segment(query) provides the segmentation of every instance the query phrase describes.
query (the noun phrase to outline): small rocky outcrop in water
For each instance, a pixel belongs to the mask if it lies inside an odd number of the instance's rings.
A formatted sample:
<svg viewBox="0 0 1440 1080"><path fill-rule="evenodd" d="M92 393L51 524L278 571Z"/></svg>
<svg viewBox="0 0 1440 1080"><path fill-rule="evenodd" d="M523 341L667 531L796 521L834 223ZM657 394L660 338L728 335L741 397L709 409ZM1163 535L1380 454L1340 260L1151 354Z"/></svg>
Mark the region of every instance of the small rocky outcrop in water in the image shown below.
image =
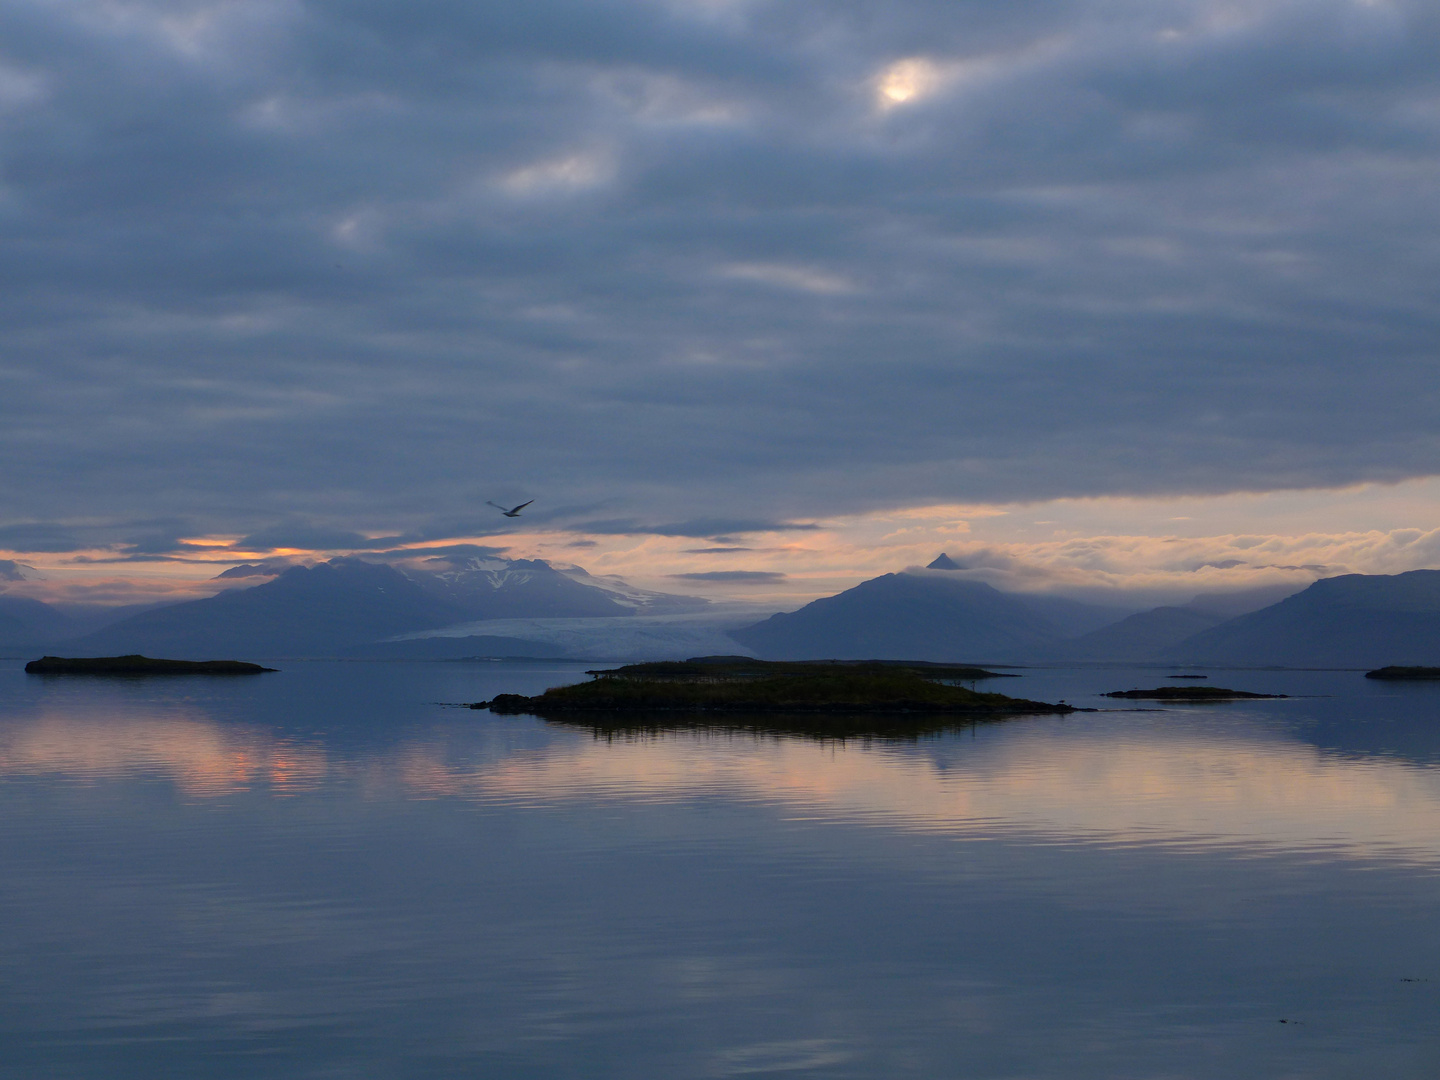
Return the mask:
<svg viewBox="0 0 1440 1080"><path fill-rule="evenodd" d="M49 656L26 663L25 672L35 674L208 674L231 675L264 673L278 670L252 663L228 660L191 661L151 658L136 654L113 657L68 658Z"/></svg>
<svg viewBox="0 0 1440 1080"><path fill-rule="evenodd" d="M580 713L725 713L940 714L971 717L1071 713L1074 707L977 692L949 682L994 676L980 669L942 665L890 663L770 663L734 657L706 658L678 663L641 664L593 673L593 682L555 688L533 697L505 694L469 707L501 713L526 713L544 716Z"/></svg>
<svg viewBox="0 0 1440 1080"><path fill-rule="evenodd" d="M1256 693L1211 686L1167 686L1148 690L1134 690L1110 692L1102 696L1123 699L1189 701L1197 702L1284 698L1289 695Z"/></svg>
<svg viewBox="0 0 1440 1080"><path fill-rule="evenodd" d="M1416 666L1389 666L1366 672L1365 677L1373 679L1386 680L1440 680L1440 667Z"/></svg>

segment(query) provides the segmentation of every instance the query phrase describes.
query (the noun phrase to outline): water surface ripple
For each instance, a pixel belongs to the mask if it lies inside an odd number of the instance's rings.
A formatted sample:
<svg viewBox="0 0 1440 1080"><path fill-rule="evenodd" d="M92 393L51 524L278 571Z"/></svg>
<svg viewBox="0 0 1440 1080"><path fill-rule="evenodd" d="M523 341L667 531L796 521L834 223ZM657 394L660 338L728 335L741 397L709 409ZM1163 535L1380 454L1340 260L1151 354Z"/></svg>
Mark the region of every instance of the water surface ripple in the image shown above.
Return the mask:
<svg viewBox="0 0 1440 1080"><path fill-rule="evenodd" d="M442 705L573 681L577 664L288 663L280 675L241 679L35 678L4 662L0 698L0 1072L19 1077L955 1077L1433 1077L1440 1069L1440 686L1380 686L1353 672L1212 672L1212 683L1295 695L1290 699L1156 710L1118 709L1101 692L1157 682L1157 672L1085 669L1032 670L1002 689L1106 710L971 726L917 739L824 740L728 731L619 735Z"/></svg>

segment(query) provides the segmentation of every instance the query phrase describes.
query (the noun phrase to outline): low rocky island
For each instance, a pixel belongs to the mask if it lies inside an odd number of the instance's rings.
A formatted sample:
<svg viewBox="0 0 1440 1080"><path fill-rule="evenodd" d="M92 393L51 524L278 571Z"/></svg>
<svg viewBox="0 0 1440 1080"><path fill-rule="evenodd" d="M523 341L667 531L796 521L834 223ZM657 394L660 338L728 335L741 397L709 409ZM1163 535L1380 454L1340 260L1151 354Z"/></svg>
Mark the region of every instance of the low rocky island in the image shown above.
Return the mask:
<svg viewBox="0 0 1440 1080"><path fill-rule="evenodd" d="M1416 666L1388 666L1364 673L1366 678L1384 680L1440 680L1440 667Z"/></svg>
<svg viewBox="0 0 1440 1080"><path fill-rule="evenodd" d="M1256 693L1211 686L1167 686L1148 690L1133 690L1109 692L1102 696L1110 698L1167 701L1214 702L1238 700L1285 698L1289 695Z"/></svg>
<svg viewBox="0 0 1440 1080"><path fill-rule="evenodd" d="M746 656L730 655L698 656L684 661L663 661L632 664L617 669L593 669L585 672L590 675L667 680L686 680L724 678L737 679L784 675L803 675L842 669L892 669L913 671L935 680L968 681L997 678L1017 678L1014 674L997 672L975 666L924 661L870 660L859 661L829 660L766 661Z"/></svg>
<svg viewBox="0 0 1440 1080"><path fill-rule="evenodd" d="M240 675L272 672L277 670L252 663L228 660L189 661L152 658L134 654L116 657L97 657L71 658L48 656L26 663L26 673L47 675L66 674L101 674L152 675L169 674Z"/></svg>
<svg viewBox="0 0 1440 1080"><path fill-rule="evenodd" d="M733 717L761 714L867 717L871 727L879 717L916 716L974 718L1072 713L1073 706L1034 701L968 689L953 683L991 677L996 673L955 665L884 662L763 662L745 658L725 657L629 666L592 672L592 682L554 688L533 697L505 693L469 707L505 714L532 714L548 718L588 714L626 715L691 714L724 714Z"/></svg>

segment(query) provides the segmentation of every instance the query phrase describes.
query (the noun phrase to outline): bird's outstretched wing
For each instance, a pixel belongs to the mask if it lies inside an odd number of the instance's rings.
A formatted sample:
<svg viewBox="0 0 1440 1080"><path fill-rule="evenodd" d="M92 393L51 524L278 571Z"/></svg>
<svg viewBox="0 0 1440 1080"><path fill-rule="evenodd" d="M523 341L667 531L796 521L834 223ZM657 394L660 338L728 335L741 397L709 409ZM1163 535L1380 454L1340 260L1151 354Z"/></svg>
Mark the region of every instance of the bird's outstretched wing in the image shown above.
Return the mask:
<svg viewBox="0 0 1440 1080"><path fill-rule="evenodd" d="M526 507L532 504L535 500L532 499L511 509L511 510L507 512L513 515L518 515L518 513Z"/></svg>
<svg viewBox="0 0 1440 1080"><path fill-rule="evenodd" d="M499 505L490 500L486 500L486 504L491 506L502 511L503 512L507 512L505 507Z"/></svg>

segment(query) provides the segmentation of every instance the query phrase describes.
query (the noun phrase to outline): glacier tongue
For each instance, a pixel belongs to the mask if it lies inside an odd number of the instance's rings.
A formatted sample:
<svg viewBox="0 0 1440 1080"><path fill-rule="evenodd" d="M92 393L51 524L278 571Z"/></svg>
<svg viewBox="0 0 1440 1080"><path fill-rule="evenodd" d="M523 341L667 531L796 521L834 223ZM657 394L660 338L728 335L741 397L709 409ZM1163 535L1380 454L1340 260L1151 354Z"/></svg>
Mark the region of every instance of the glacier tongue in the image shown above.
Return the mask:
<svg viewBox="0 0 1440 1080"><path fill-rule="evenodd" d="M496 635L544 643L563 649L571 657L599 661L627 661L681 659L701 655L732 654L754 655L751 651L728 636L727 630L750 624L774 610L747 604L711 603L704 612L656 615L637 614L628 618L519 618L489 619L404 635L390 639L396 641L440 637L462 638L477 635Z"/></svg>

